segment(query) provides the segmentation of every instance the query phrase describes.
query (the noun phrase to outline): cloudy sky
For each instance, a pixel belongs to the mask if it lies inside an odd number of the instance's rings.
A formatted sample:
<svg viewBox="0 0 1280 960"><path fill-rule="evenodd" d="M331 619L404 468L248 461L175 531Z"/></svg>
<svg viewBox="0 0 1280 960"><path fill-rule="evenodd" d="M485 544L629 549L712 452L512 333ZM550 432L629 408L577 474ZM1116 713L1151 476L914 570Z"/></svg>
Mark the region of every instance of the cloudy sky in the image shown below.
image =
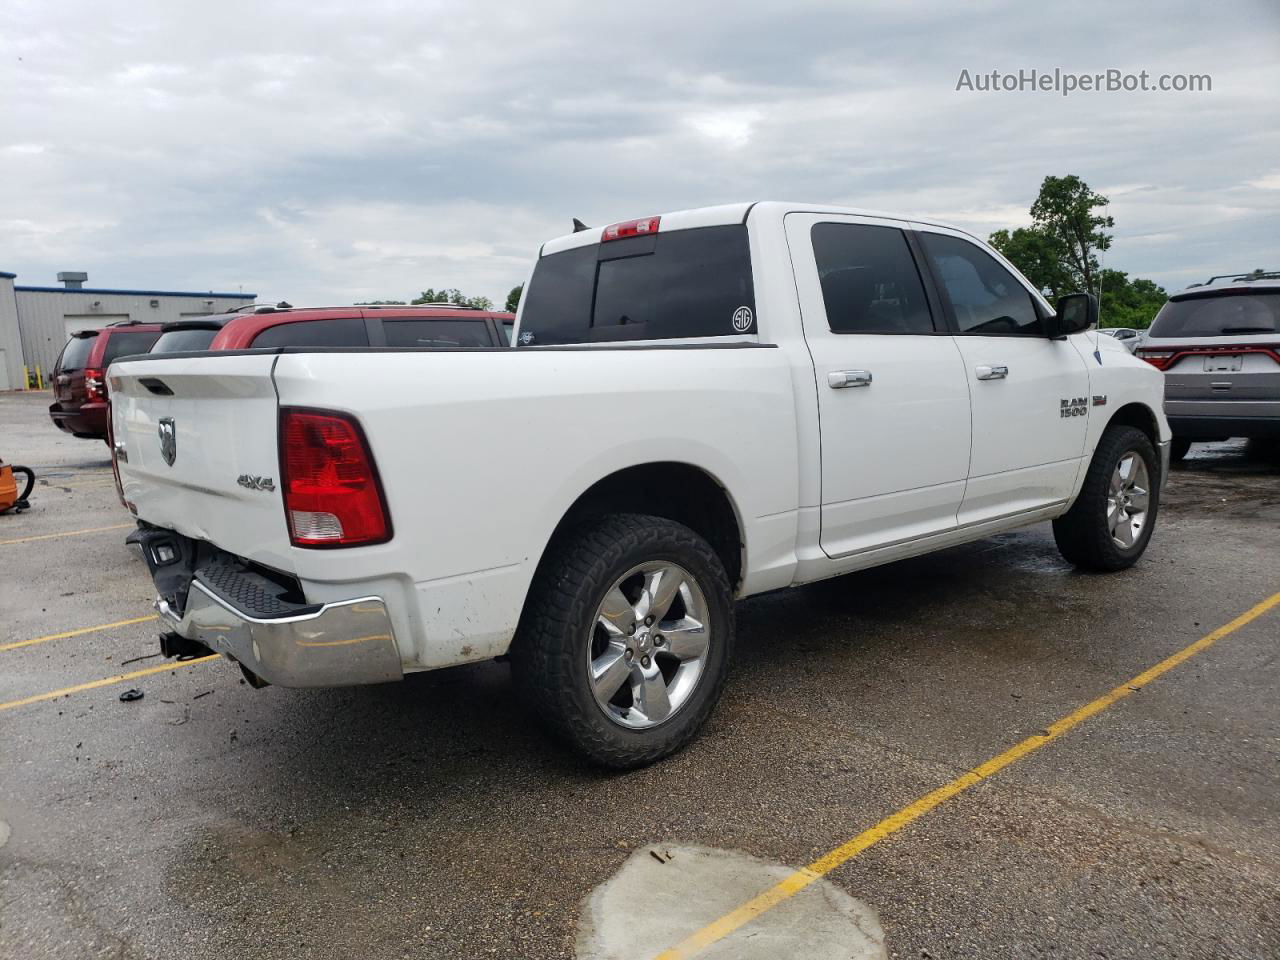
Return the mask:
<svg viewBox="0 0 1280 960"><path fill-rule="evenodd" d="M49 284L58 270L85 269L93 285L250 292L303 304L412 296L426 286L455 286L499 301L524 276L541 241L567 231L572 215L596 225L673 209L746 199L819 201L944 218L979 233L1020 225L1044 175L1077 173L1110 198L1116 238L1105 264L1173 287L1228 270L1280 266L1280 3L1270 0L1038 5L1022 2L915 4L900 0L766 3L464 2L165 0L4 0L0 48L0 269L19 273L19 283ZM1212 75L1211 93L957 92L960 75L1031 69Z"/></svg>

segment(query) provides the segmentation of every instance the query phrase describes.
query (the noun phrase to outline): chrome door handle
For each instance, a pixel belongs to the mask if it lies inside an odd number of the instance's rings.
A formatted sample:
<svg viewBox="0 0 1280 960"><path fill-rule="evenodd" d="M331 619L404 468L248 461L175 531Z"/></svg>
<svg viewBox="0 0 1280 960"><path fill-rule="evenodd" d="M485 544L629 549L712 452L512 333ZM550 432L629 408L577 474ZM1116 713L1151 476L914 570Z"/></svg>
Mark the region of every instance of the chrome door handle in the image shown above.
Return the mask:
<svg viewBox="0 0 1280 960"><path fill-rule="evenodd" d="M1009 371L1007 366L1001 365L978 365L975 369L977 379L982 380L990 380L1003 379L1007 377Z"/></svg>
<svg viewBox="0 0 1280 960"><path fill-rule="evenodd" d="M871 371L861 370L847 370L843 371L831 371L828 375L829 386L833 389L841 389L857 387L865 387L871 385L873 378Z"/></svg>

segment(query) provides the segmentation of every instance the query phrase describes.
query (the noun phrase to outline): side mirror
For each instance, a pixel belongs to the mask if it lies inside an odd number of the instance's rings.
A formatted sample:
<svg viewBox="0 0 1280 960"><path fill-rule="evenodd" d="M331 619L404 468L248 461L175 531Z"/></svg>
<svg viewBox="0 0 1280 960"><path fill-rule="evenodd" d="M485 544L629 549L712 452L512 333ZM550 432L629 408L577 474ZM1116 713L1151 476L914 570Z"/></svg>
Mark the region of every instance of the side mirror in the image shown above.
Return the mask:
<svg viewBox="0 0 1280 960"><path fill-rule="evenodd" d="M1061 297L1057 302L1057 313L1045 322L1050 337L1055 339L1084 331L1097 324L1099 317L1099 308L1096 296L1089 293L1074 293Z"/></svg>

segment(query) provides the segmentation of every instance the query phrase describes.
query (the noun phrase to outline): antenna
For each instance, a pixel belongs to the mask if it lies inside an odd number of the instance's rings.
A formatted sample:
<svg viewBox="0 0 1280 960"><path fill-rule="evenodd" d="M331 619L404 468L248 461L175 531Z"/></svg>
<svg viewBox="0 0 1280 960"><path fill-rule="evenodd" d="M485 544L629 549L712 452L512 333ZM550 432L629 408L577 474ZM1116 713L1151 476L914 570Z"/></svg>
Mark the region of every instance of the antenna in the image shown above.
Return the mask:
<svg viewBox="0 0 1280 960"><path fill-rule="evenodd" d="M1100 366L1102 364L1102 360L1099 337L1102 317L1101 312L1103 289L1103 280L1105 264L1106 247L1101 250L1098 275L1098 292L1097 296L1098 304L1098 322L1094 329L1095 343L1094 357Z"/></svg>

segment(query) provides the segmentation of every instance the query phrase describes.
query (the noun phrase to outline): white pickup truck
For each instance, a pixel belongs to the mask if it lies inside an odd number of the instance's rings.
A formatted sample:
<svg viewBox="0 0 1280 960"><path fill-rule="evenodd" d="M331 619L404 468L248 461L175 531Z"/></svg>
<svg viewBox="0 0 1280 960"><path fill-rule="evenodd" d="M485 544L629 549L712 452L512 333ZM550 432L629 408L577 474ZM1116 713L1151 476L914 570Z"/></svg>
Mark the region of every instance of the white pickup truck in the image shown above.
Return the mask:
<svg viewBox="0 0 1280 960"><path fill-rule="evenodd" d="M254 685L323 686L391 681L413 672L506 655L540 717L595 761L620 768L651 762L685 744L711 712L725 682L733 645L734 599L846 573L1049 520L1064 557L1082 568L1119 571L1139 559L1152 535L1170 447L1161 373L1091 329L1097 304L1084 293L1063 298L1054 309L995 251L962 231L938 223L824 206L760 202L682 211L570 234L543 245L525 291L512 348L275 348L128 359L110 367L113 443L122 493L158 590L166 654L215 650L238 662Z"/></svg>

